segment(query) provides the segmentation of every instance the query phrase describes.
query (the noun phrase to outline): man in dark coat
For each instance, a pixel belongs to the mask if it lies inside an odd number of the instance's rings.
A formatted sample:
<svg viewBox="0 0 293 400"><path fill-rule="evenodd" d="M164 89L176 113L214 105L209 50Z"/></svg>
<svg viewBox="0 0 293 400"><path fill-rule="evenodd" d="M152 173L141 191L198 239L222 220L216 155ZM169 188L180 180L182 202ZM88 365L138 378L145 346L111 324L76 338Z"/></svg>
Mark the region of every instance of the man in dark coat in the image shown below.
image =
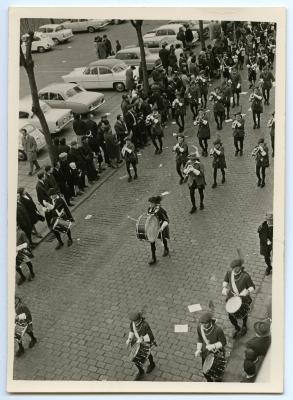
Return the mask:
<svg viewBox="0 0 293 400"><path fill-rule="evenodd" d="M16 217L17 221L17 226L19 226L22 231L24 231L29 241L30 246L33 248L34 244L31 237L32 233L33 225L30 218L28 213L24 205L21 203L19 194L18 193L17 204L17 213Z"/></svg>
<svg viewBox="0 0 293 400"><path fill-rule="evenodd" d="M265 262L267 266L266 271L266 275L268 275L272 272L272 268L271 257L273 245L273 214L271 213L267 213L266 216L266 220L259 226L258 231L260 243L260 254L264 256Z"/></svg>
<svg viewBox="0 0 293 400"><path fill-rule="evenodd" d="M47 165L46 167L45 165L45 171L44 182L47 189L48 190L51 188L55 189L59 189L55 178L53 174L53 169L51 165Z"/></svg>
<svg viewBox="0 0 293 400"><path fill-rule="evenodd" d="M105 46L106 52L106 59L107 57L112 55L112 46L111 42L108 38L106 34L104 35L103 36L103 41Z"/></svg>
<svg viewBox="0 0 293 400"><path fill-rule="evenodd" d="M126 138L128 135L128 131L122 115L118 113L117 118L117 119L114 125L114 127L118 140L120 143L120 149L122 150L123 147L125 143Z"/></svg>
<svg viewBox="0 0 293 400"><path fill-rule="evenodd" d="M75 133L77 136L77 141L79 145L81 144L81 140L82 136L86 135L87 128L86 123L84 119L81 119L81 115L77 114L74 117L73 125L73 129Z"/></svg>
<svg viewBox="0 0 293 400"><path fill-rule="evenodd" d="M38 181L36 185L36 188L37 198L41 206L44 206L44 200L46 201L50 201L50 197L48 193L49 188L45 180L45 176L44 172L40 172L39 174L38 172Z"/></svg>
<svg viewBox="0 0 293 400"><path fill-rule="evenodd" d="M246 343L246 347L253 350L256 356L257 357L261 356L265 356L270 346L271 342L271 323L270 319L267 319L263 321L259 321L254 324L255 336L255 337L251 339Z"/></svg>
<svg viewBox="0 0 293 400"><path fill-rule="evenodd" d="M61 168L60 157L59 159L54 165L53 174L60 190L60 191L64 197L68 205L69 206L73 206L74 204L70 202L70 196L68 188L68 184L66 179L66 175L64 173L64 169L61 170ZM60 154L63 155L63 153Z"/></svg>
<svg viewBox="0 0 293 400"><path fill-rule="evenodd" d="M165 42L162 46L162 48L159 52L159 56L161 60L162 64L162 65L168 74L169 60L169 54L170 54L169 50L166 49L167 44Z"/></svg>
<svg viewBox="0 0 293 400"><path fill-rule="evenodd" d="M186 47L189 51L191 49L193 40L194 38L192 31L189 26L189 25L186 26L185 35Z"/></svg>
<svg viewBox="0 0 293 400"><path fill-rule="evenodd" d="M24 206L28 214L30 219L33 226L32 232L39 238L42 238L42 235L39 234L36 229L35 225L39 220L40 222L40 215L38 212L36 205L33 200L31 196L27 193L23 187L19 187L17 193L18 194L20 203Z"/></svg>

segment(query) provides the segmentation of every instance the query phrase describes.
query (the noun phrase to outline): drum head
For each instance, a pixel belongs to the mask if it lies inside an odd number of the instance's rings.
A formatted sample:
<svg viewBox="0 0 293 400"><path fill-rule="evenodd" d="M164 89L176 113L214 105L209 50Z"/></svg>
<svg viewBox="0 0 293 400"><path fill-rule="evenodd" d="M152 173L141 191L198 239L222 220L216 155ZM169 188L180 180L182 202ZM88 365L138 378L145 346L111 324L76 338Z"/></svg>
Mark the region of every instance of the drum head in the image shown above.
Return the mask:
<svg viewBox="0 0 293 400"><path fill-rule="evenodd" d="M203 373L208 373L208 370L209 372L214 362L214 354L210 353L206 358L203 365Z"/></svg>
<svg viewBox="0 0 293 400"><path fill-rule="evenodd" d="M158 218L154 215L149 215L148 218L146 222L146 232L148 239L150 242L154 242L157 239L160 227Z"/></svg>
<svg viewBox="0 0 293 400"><path fill-rule="evenodd" d="M241 300L240 296L234 296L227 301L226 306L226 311L230 314L232 314L239 310L242 304L242 300Z"/></svg>
<svg viewBox="0 0 293 400"><path fill-rule="evenodd" d="M139 350L140 346L140 344L138 343L136 343L132 346L131 351L129 357L130 361L132 361L136 356Z"/></svg>

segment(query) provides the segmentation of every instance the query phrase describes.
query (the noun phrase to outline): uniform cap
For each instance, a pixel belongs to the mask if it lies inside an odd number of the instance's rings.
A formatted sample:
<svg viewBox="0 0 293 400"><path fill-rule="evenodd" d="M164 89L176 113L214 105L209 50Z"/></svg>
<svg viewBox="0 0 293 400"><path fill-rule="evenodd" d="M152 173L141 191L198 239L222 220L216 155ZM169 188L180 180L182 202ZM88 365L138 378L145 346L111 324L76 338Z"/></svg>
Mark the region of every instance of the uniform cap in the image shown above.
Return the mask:
<svg viewBox="0 0 293 400"><path fill-rule="evenodd" d="M206 324L210 322L214 319L213 316L214 315L210 312L206 312L202 314L199 319L199 323L204 324Z"/></svg>
<svg viewBox="0 0 293 400"><path fill-rule="evenodd" d="M129 315L129 319L134 322L140 319L141 317L141 313L139 312L130 312Z"/></svg>

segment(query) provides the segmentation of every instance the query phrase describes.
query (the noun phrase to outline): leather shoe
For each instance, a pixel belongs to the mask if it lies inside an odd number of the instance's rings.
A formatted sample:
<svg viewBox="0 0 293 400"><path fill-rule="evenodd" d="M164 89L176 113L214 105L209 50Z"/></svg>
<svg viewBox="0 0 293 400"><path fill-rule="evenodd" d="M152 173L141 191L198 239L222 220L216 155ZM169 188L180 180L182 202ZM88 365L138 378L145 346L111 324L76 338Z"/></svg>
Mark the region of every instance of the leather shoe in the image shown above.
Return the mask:
<svg viewBox="0 0 293 400"><path fill-rule="evenodd" d="M137 373L137 375L136 375L134 380L137 381L138 381L142 379L143 379L144 375L144 373L139 373L141 372Z"/></svg>
<svg viewBox="0 0 293 400"><path fill-rule="evenodd" d="M58 250L65 245L64 244L62 241L62 243L58 243L58 244L55 249L56 250Z"/></svg>
<svg viewBox="0 0 293 400"><path fill-rule="evenodd" d="M149 264L150 266L156 264L157 260L155 259L151 259L153 260L149 261Z"/></svg>
<svg viewBox="0 0 293 400"><path fill-rule="evenodd" d="M197 207L192 207L190 211L190 214L192 214L196 212L197 211Z"/></svg>
<svg viewBox="0 0 293 400"><path fill-rule="evenodd" d="M153 364L149 364L149 366L147 368L146 372L147 374L151 372L152 372L152 371L155 367L156 366L155 363L151 363Z"/></svg>

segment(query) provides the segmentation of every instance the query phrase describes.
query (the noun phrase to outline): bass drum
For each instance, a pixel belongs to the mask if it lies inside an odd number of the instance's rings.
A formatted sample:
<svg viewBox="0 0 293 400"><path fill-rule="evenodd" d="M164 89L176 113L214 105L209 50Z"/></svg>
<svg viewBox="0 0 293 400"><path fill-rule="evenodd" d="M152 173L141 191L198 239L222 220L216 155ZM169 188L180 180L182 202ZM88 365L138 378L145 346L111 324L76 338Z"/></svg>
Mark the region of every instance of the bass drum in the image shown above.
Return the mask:
<svg viewBox="0 0 293 400"><path fill-rule="evenodd" d="M142 367L145 363L150 353L150 344L146 343L135 343L132 348L130 353L129 360Z"/></svg>
<svg viewBox="0 0 293 400"><path fill-rule="evenodd" d="M214 378L219 378L223 375L225 370L226 362L224 355L220 352L216 352L218 353L209 353L204 362L203 367L203 373L210 376Z"/></svg>
<svg viewBox="0 0 293 400"><path fill-rule="evenodd" d="M158 219L155 215L149 214L142 214L138 219L136 226L136 235L139 240L143 240L151 242L155 242L158 236L160 228L159 220Z"/></svg>
<svg viewBox="0 0 293 400"><path fill-rule="evenodd" d="M247 316L250 310L250 304L246 302L239 296L234 296L229 299L226 303L226 309L227 313L232 315L237 319L242 319Z"/></svg>

